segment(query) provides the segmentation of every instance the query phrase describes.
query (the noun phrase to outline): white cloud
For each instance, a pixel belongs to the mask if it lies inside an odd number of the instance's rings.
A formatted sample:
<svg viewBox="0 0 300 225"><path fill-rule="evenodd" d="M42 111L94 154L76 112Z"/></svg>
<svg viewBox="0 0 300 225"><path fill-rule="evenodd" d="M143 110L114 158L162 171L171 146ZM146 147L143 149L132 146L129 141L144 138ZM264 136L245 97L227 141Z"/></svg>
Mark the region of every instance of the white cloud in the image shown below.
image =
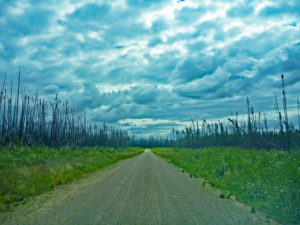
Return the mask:
<svg viewBox="0 0 300 225"><path fill-rule="evenodd" d="M85 42L85 38L83 34L79 33L75 34L76 39L81 42Z"/></svg>
<svg viewBox="0 0 300 225"><path fill-rule="evenodd" d="M14 7L10 7L7 9L9 14L13 16L19 16L23 14L24 13L24 9L22 8Z"/></svg>
<svg viewBox="0 0 300 225"><path fill-rule="evenodd" d="M257 15L260 11L269 6L276 6L279 4L274 1L266 0L264 0L260 2L256 5L255 10L255 11Z"/></svg>
<svg viewBox="0 0 300 225"><path fill-rule="evenodd" d="M103 94L104 93L122 92L123 92L137 86L138 85L134 83L132 84L113 84L115 85L107 84L96 84L96 86L99 91L99 93Z"/></svg>
<svg viewBox="0 0 300 225"><path fill-rule="evenodd" d="M102 33L100 32L90 31L87 36L92 39L99 40L97 41L102 41L103 39L100 34Z"/></svg>

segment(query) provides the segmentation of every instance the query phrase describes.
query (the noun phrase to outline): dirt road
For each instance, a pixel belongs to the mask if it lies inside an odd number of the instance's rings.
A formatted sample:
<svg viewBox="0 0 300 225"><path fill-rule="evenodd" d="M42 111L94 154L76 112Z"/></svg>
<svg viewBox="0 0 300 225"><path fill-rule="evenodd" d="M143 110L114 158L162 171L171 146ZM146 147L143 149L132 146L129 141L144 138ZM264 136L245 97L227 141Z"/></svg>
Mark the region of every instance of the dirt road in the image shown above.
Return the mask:
<svg viewBox="0 0 300 225"><path fill-rule="evenodd" d="M33 203L23 206L15 212L10 215L11 219L6 221L4 224L13 224L66 225L70 224L75 225L88 225L92 224L115 225L120 224L137 225L150 224L175 225L198 224L204 225L209 224L215 225L222 224L241 224L245 225L254 224L270 224L262 216L250 212L249 208L245 207L233 200L220 199L217 193L209 188L202 186L199 179L191 178L187 174L182 173L180 169L176 168L147 150L141 155L132 159L125 160L90 177L58 189Z"/></svg>

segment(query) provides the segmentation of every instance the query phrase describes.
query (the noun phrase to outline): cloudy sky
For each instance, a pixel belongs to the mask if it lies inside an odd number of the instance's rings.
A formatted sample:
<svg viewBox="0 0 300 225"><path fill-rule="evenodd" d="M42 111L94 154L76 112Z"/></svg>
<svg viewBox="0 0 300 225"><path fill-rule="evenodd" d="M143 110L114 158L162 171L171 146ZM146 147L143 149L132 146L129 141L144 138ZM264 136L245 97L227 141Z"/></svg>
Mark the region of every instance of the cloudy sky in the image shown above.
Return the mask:
<svg viewBox="0 0 300 225"><path fill-rule="evenodd" d="M262 111L272 116L274 109L274 94L281 100L280 84L280 76L283 72L286 77L289 110L292 118L296 119L296 102L300 89L300 0L132 0L97 1L93 0L51 0L47 1L31 0L0 0L0 75L6 74L10 77L16 77L19 66L22 73L22 84L26 92L37 93L44 98L53 99L56 93L63 99L68 99L92 121L98 122L105 121L127 130L134 134L168 134L173 127L178 129L188 122L192 116L196 121L204 119L213 121L226 118L233 112L237 111L241 114L246 113L246 97L248 96L256 111Z"/></svg>

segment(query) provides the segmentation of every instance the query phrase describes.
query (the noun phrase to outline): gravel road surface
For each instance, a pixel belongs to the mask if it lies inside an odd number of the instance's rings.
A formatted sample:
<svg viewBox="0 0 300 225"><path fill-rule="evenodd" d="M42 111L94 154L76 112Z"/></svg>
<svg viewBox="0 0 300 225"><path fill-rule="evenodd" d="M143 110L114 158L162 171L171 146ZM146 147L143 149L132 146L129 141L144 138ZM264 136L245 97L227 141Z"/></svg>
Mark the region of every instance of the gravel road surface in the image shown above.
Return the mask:
<svg viewBox="0 0 300 225"><path fill-rule="evenodd" d="M237 225L264 224L276 224L256 213L251 213L249 208L231 199L221 199L216 191L208 187L203 187L201 179L190 178L189 175L158 157L147 149L144 153L133 159L127 159L94 174L41 196L33 202L23 206L8 215L3 223L8 224L69 225L90 225L94 224L113 225L142 225L146 224L177 225L200 224L222 225L229 224Z"/></svg>

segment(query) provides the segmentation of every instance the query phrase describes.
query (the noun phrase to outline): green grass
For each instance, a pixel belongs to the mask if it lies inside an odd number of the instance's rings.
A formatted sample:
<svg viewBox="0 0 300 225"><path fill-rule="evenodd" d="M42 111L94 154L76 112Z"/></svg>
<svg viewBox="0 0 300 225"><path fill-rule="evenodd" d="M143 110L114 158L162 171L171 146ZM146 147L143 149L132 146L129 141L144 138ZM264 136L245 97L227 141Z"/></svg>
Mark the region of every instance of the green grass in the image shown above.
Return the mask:
<svg viewBox="0 0 300 225"><path fill-rule="evenodd" d="M300 150L289 153L280 151L248 150L243 150L236 148L209 148L200 150L172 149L155 148L151 150L158 155L170 161L195 177L200 176L206 180L210 185L221 189L224 194L219 198L229 198L232 194L240 201L251 206L253 213L257 210L262 211L279 222L285 224L300 224Z"/></svg>
<svg viewBox="0 0 300 225"><path fill-rule="evenodd" d="M133 157L143 152L142 149L136 148L121 149L101 148L87 148L69 149L65 148L57 149L45 148L37 147L31 148L20 146L14 147L11 152L8 147L0 148L0 212L9 210L13 206L20 204L25 204L28 197L41 194L48 191L52 190L55 186L68 183L76 178L80 178L83 174L92 172L126 158Z"/></svg>

